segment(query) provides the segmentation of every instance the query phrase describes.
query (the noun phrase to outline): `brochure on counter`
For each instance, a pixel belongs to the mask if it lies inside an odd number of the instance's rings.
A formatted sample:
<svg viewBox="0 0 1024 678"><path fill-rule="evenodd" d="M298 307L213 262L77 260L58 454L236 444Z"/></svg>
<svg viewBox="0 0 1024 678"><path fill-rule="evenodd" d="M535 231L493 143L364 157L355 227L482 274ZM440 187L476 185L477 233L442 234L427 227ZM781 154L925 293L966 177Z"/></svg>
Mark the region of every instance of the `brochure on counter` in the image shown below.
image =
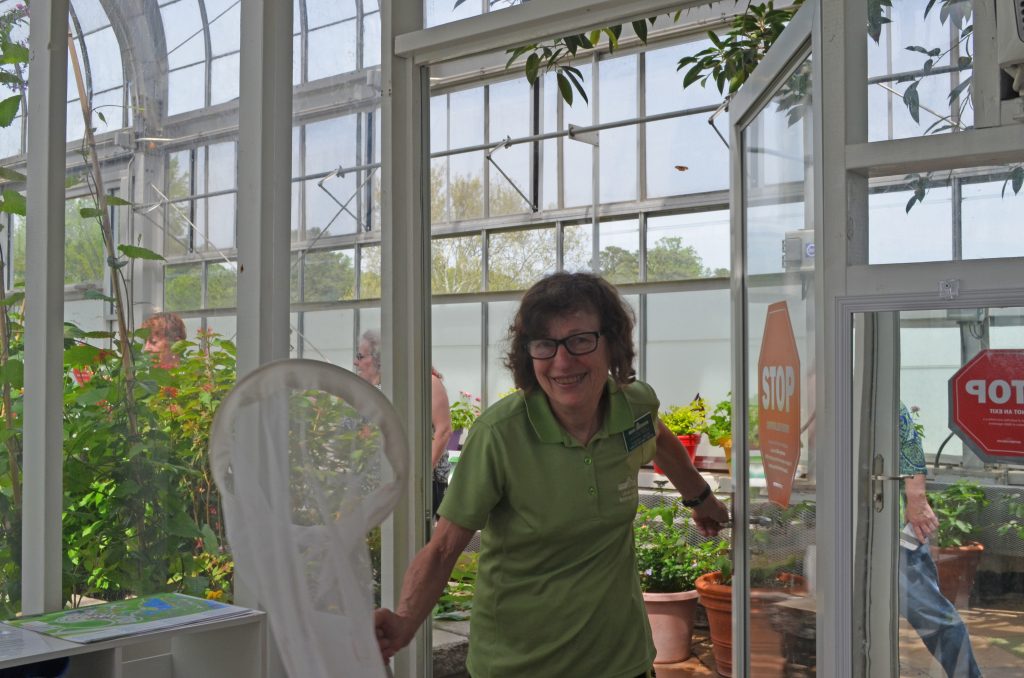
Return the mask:
<svg viewBox="0 0 1024 678"><path fill-rule="evenodd" d="M42 633L72 642L87 643L125 636L147 633L175 627L245 615L250 609L177 593L162 593L85 607L6 620L3 624Z"/></svg>

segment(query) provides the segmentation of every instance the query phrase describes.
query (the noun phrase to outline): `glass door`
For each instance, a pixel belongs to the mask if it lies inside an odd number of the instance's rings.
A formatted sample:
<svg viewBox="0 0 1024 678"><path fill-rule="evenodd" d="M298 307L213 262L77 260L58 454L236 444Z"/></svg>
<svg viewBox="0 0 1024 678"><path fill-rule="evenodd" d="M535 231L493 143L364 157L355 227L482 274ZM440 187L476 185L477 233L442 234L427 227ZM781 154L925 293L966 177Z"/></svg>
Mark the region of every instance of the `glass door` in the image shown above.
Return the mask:
<svg viewBox="0 0 1024 678"><path fill-rule="evenodd" d="M748 528L734 531L733 623L735 676L805 676L817 673L816 522L818 495L815 471L818 444L815 433L816 242L813 158L814 127L811 29L818 3L808 2L799 12L730 106L732 128L734 270L741 271L739 290L734 277L734 314L739 325L733 403L742 443L734 470L736 523Z"/></svg>
<svg viewBox="0 0 1024 678"><path fill-rule="evenodd" d="M855 477L854 606L865 649L855 674L865 676L1024 676L1024 485L1024 307L980 307L853 312L849 317L852 437Z"/></svg>

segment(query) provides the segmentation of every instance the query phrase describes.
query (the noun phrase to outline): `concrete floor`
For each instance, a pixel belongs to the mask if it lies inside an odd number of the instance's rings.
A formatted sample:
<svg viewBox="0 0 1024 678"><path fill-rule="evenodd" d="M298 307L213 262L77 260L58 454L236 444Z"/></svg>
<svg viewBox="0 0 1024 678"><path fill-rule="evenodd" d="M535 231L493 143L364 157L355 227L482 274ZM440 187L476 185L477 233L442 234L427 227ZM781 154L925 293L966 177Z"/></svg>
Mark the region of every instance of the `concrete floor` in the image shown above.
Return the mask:
<svg viewBox="0 0 1024 678"><path fill-rule="evenodd" d="M977 606L959 611L970 633L974 653L985 678L1019 678L1024 675L1024 610L1011 610ZM901 619L900 640L901 678L945 678L945 674L928 652L914 630L905 621Z"/></svg>

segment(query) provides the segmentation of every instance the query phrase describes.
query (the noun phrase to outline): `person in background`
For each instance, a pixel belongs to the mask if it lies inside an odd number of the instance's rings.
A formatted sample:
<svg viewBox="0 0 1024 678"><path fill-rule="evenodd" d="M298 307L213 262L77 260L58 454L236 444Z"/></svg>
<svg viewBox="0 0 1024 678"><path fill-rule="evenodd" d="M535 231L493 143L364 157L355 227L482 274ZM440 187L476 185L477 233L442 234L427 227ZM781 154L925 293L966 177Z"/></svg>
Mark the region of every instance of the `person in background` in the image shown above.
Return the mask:
<svg viewBox="0 0 1024 678"><path fill-rule="evenodd" d="M899 551L899 611L915 629L929 651L941 665L948 678L979 678L982 674L975 659L967 630L954 605L942 595L939 588L937 572L927 541L938 527L938 521L927 499L926 492L926 466L921 437L906 406L900 402L898 428L899 439L900 475L904 476L905 522L913 536L905 528Z"/></svg>
<svg viewBox="0 0 1024 678"><path fill-rule="evenodd" d="M174 343L185 340L187 336L186 329L183 321L177 314L169 312L163 312L151 315L141 324L141 328L149 329L150 333L145 342L144 350L152 355L156 366L165 369L172 369L178 365L180 356L172 350Z"/></svg>
<svg viewBox="0 0 1024 678"><path fill-rule="evenodd" d="M432 434L431 446L432 486L432 506L435 517L446 490L451 466L448 458L447 445L452 433L449 402L442 375L432 367L431 372L431 412ZM358 374L365 380L379 388L381 381L381 337L376 329L367 329L361 336L353 364Z"/></svg>
<svg viewBox="0 0 1024 678"><path fill-rule="evenodd" d="M537 282L525 294L512 324L506 363L519 390L484 410L469 433L430 541L414 558L405 576L397 610L378 609L375 622L381 654L385 662L409 643L443 591L455 563L475 532L482 529L467 668L473 678L520 678L524 676L586 676L590 678L631 678L650 675L655 654L636 567L632 529L639 500L638 477L640 466L655 459L692 509L696 527L704 534L716 534L730 514L695 468L679 441L658 419L659 401L651 387L634 379L633 313L614 287L599 277L584 273L556 273Z"/></svg>

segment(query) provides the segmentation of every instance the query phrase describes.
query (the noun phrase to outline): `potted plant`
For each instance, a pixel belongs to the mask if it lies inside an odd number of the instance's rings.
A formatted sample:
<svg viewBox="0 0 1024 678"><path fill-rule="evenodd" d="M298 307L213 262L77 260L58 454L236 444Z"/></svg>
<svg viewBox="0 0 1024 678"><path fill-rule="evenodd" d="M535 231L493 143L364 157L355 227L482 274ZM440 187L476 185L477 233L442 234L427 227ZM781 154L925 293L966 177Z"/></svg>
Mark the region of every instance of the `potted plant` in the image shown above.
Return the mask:
<svg viewBox="0 0 1024 678"><path fill-rule="evenodd" d="M452 431L447 448L452 451L460 449L459 446L463 432L468 430L481 412L479 397L475 397L469 392L460 390L460 397L450 405L450 414L452 425Z"/></svg>
<svg viewBox="0 0 1024 678"><path fill-rule="evenodd" d="M639 506L634 530L635 549L638 573L656 650L655 665L682 662L690 656L692 632L697 601L695 582L698 577L716 568L719 558L728 551L728 543L719 539L708 540L698 544L687 543L685 526L690 512L677 499L670 504L653 507Z"/></svg>
<svg viewBox="0 0 1024 678"><path fill-rule="evenodd" d="M796 555L780 560L756 560L751 563L749 612L750 616L749 640L751 665L754 676L783 676L785 671L785 659L783 655L783 641L778 604L806 593L807 587L805 578L798 574L799 564ZM724 552L718 555L714 570L697 578L695 583L701 605L706 609L716 668L719 675L728 677L732 675L732 561L728 554Z"/></svg>
<svg viewBox="0 0 1024 678"><path fill-rule="evenodd" d="M668 410L662 413L660 417L671 432L677 435L690 456L691 460L695 459L697 447L703 434L707 427L707 403L698 393L690 403L684 406L670 406Z"/></svg>
<svg viewBox="0 0 1024 678"><path fill-rule="evenodd" d="M927 493L928 500L939 521L938 528L933 536L931 550L936 566L940 591L957 607L967 608L979 562L984 548L982 544L972 540L979 511L989 503L982 487L975 481L961 480L940 491Z"/></svg>
<svg viewBox="0 0 1024 678"><path fill-rule="evenodd" d="M713 410L707 419L706 432L711 445L723 448L727 464L731 465L732 431L732 402L730 393L726 398L716 404Z"/></svg>

